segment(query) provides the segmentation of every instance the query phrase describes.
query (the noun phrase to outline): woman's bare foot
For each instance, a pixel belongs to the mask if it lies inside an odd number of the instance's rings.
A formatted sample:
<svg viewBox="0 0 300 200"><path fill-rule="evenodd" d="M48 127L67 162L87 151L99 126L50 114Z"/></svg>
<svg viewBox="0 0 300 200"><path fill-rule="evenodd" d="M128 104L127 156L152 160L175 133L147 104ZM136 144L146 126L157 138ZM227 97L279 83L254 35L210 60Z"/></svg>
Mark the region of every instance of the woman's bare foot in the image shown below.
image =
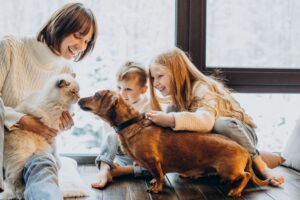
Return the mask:
<svg viewBox="0 0 300 200"><path fill-rule="evenodd" d="M257 156L253 161L253 163L258 173L263 177L270 180L269 184L273 186L278 187L285 182L285 181L284 177L275 173L274 170L270 169L262 159L261 156Z"/></svg>
<svg viewBox="0 0 300 200"><path fill-rule="evenodd" d="M111 181L112 183L112 177L110 169L110 166L109 165L105 163L101 163L101 166L100 171L98 177L99 181L95 182L91 184L91 187L97 189L102 189L106 187Z"/></svg>

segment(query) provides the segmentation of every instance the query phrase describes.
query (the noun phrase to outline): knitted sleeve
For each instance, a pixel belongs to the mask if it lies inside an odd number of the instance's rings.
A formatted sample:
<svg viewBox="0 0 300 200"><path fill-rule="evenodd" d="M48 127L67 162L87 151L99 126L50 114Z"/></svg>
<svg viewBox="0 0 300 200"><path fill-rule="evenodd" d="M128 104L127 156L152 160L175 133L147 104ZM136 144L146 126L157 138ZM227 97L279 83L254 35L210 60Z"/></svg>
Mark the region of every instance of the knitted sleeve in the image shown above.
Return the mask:
<svg viewBox="0 0 300 200"><path fill-rule="evenodd" d="M2 38L4 39L0 40L0 98L2 95L2 88L4 84L4 82L9 71L10 66L11 54L12 56L11 49L12 51L11 47L8 42L6 38Z"/></svg>
<svg viewBox="0 0 300 200"><path fill-rule="evenodd" d="M2 89L7 76L9 72L11 66L11 62L12 52L13 46L10 41L9 36L3 38L0 42L0 98L2 98ZM6 127L10 130L12 129L12 126L16 124L24 114L22 113L16 112L13 108L9 107L6 107L4 104L5 118L4 123Z"/></svg>
<svg viewBox="0 0 300 200"><path fill-rule="evenodd" d="M170 112L173 114L175 121L175 126L172 130L183 130L192 131L205 132L203 133L209 132L212 130L215 122L215 113L214 109L217 103L211 94L211 91L206 87L207 86L197 87L194 93L194 98L199 100L195 104L193 109L192 110L194 111L186 112L188 111L180 112Z"/></svg>

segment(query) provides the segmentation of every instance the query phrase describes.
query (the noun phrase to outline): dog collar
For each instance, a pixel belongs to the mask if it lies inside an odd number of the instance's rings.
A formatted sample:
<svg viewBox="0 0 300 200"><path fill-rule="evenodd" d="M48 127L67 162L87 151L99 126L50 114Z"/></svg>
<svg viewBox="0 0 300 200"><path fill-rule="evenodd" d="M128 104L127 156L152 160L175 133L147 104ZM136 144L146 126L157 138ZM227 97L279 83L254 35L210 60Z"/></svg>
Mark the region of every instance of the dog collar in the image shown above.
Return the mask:
<svg viewBox="0 0 300 200"><path fill-rule="evenodd" d="M114 130L115 128L116 133L120 133L122 130L135 123L145 118L145 113L143 113L141 114L136 117L130 119L126 121L116 125L114 125Z"/></svg>

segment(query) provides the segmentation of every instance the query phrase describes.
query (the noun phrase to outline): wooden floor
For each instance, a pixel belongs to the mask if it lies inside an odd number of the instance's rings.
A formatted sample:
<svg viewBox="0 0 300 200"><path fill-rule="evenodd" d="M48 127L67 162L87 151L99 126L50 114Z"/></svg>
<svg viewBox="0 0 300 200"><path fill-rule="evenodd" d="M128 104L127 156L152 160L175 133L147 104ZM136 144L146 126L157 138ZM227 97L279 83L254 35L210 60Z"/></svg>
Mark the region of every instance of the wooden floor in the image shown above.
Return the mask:
<svg viewBox="0 0 300 200"><path fill-rule="evenodd" d="M192 199L197 200L218 200L233 199L226 196L228 190L228 186L219 183L219 181L217 177L202 178L197 180L183 179L172 173L173 174L167 174L166 181L162 194L151 194L146 192L149 180L127 177L120 178L116 180L103 190L90 189L90 197L79 198L77 199L84 200L147 200L188 200ZM275 170L285 176L286 182L281 188L268 187L256 187L250 182L243 192L242 197L235 199L260 200L300 200L300 173L285 167L280 167ZM79 166L79 171L86 184L90 185L93 181L97 180L97 169L93 166Z"/></svg>

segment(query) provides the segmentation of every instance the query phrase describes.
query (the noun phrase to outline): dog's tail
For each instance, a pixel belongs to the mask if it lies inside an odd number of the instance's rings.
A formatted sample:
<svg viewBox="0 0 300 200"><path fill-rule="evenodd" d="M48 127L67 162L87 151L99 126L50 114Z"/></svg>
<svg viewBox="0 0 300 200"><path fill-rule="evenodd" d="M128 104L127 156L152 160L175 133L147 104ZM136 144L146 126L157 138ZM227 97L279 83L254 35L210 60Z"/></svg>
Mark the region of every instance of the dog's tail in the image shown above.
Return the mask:
<svg viewBox="0 0 300 200"><path fill-rule="evenodd" d="M251 181L252 179L253 183L259 186L265 186L269 185L270 180L268 179L262 180L256 176L255 172L253 171L252 160L249 154L248 160L245 171L250 172L251 176Z"/></svg>

